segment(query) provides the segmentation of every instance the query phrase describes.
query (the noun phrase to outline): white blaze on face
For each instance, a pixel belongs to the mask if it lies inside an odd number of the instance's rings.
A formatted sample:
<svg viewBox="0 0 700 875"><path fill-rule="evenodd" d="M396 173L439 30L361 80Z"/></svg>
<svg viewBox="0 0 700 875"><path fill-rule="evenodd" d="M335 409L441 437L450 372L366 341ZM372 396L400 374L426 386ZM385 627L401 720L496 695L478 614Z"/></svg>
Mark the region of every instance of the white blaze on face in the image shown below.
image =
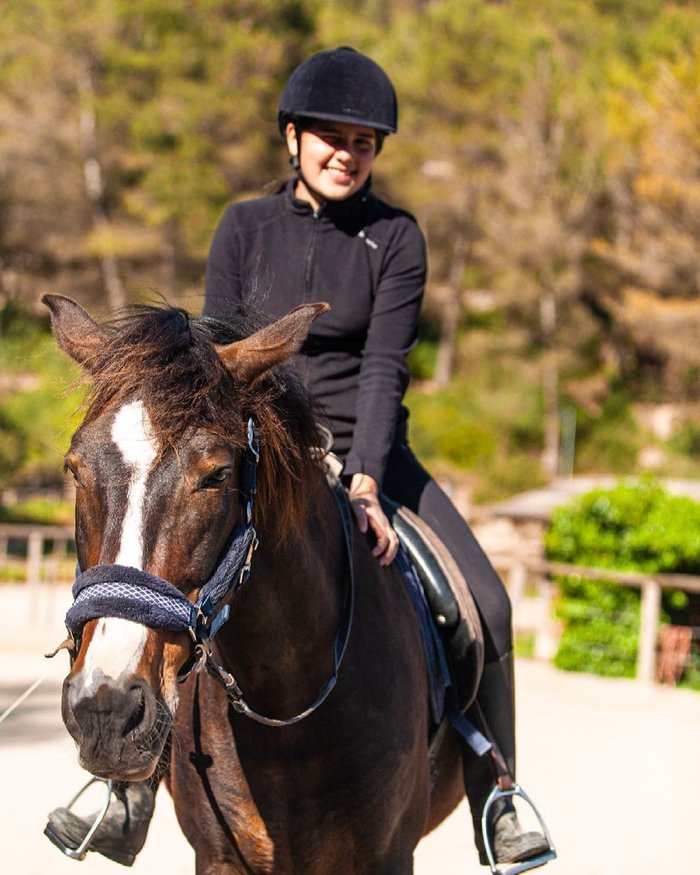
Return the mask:
<svg viewBox="0 0 700 875"><path fill-rule="evenodd" d="M150 435L150 422L141 402L136 401L122 407L115 417L112 427L112 438L119 451L130 474L126 514L123 522L121 542L115 563L141 569L143 562L143 513L147 478L158 451L158 447Z"/></svg>
<svg viewBox="0 0 700 875"><path fill-rule="evenodd" d="M112 438L121 455L129 477L126 508L119 548L114 563L139 569L143 567L143 542L144 508L147 478L158 452L158 447L151 435L148 416L140 400L124 405L116 414L111 431ZM106 618L98 621L94 636L87 650L82 674L80 695L89 695L108 678L117 679L120 674L134 672L140 660L147 637L146 626L119 618Z"/></svg>

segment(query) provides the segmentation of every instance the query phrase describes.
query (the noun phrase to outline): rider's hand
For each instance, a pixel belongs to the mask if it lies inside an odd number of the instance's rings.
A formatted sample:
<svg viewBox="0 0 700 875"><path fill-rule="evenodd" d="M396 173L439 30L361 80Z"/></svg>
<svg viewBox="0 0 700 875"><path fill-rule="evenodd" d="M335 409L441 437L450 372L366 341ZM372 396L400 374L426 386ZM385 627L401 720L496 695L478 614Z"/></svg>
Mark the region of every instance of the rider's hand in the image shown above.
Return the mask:
<svg viewBox="0 0 700 875"><path fill-rule="evenodd" d="M378 557L380 565L386 566L392 562L397 554L399 543L398 538L384 512L380 504L378 497L379 488L377 483L371 476L361 473L353 474L348 491L349 499L357 520L360 531L366 533L370 527L376 538L376 544L372 551L374 556Z"/></svg>

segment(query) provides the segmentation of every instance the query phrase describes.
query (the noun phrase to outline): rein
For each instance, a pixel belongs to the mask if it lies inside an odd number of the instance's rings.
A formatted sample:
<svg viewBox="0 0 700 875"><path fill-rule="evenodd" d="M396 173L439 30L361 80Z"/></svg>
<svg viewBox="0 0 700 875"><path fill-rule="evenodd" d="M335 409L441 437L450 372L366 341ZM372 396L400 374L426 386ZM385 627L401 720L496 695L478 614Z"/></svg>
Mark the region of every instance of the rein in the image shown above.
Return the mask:
<svg viewBox="0 0 700 875"><path fill-rule="evenodd" d="M229 618L231 600L250 576L253 555L259 543L252 521L253 500L257 490L257 467L260 460L258 435L251 417L247 425L247 441L242 476L242 489L246 521L235 526L226 550L209 580L202 587L194 604L170 582L142 570L115 564L100 564L77 574L72 591L75 600L66 615L65 621L70 638L57 649L67 648L73 660L79 649L84 625L90 620L107 616L123 618L157 629L175 632L188 632L193 640L193 652L178 674L178 682L183 682L193 670L199 672L204 668L223 685L234 710L268 726L287 726L298 722L313 713L326 699L335 686L350 634L354 610L354 580L352 556L352 518L347 495L337 480L329 481L341 517L348 562L348 583L343 613L335 639L333 672L311 705L290 719L279 719L259 714L248 705L235 678L214 660L211 643L220 628Z"/></svg>
<svg viewBox="0 0 700 875"><path fill-rule="evenodd" d="M340 666L346 651L352 625L354 610L354 574L352 556L352 523L351 512L347 495L338 480L332 480L329 484L337 504L342 521L348 564L348 583L343 614L336 636L334 647L334 665L332 674L322 686L317 697L306 709L292 717L285 719L268 717L256 712L248 706L234 677L213 660L207 642L203 643L203 659L209 672L224 685L229 701L235 710L262 724L269 726L287 726L300 722L319 708L328 697L336 685Z"/></svg>

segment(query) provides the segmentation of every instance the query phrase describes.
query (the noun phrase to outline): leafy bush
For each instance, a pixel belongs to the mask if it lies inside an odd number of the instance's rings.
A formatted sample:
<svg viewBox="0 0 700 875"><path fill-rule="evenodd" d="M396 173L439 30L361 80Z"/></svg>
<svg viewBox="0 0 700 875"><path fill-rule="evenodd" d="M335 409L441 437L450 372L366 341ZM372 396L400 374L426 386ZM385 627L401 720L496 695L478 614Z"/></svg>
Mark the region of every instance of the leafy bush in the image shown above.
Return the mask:
<svg viewBox="0 0 700 875"><path fill-rule="evenodd" d="M58 349L48 329L48 320L36 318L10 302L0 312L0 368L8 377L9 388L0 398L0 485L42 484L60 482L63 456L72 433L78 422L77 413L82 395L79 391L67 392L77 374L75 367Z"/></svg>
<svg viewBox="0 0 700 875"><path fill-rule="evenodd" d="M581 472L614 471L620 474L634 473L637 469L637 460L639 452L644 445L644 438L635 419L630 402L624 393L616 389L606 401L599 416L592 417L580 409L577 413L576 457L576 471Z"/></svg>
<svg viewBox="0 0 700 875"><path fill-rule="evenodd" d="M411 376L419 380L427 380L432 379L434 375L437 355L438 343L433 340L427 339L421 341L412 351L409 355L408 362Z"/></svg>
<svg viewBox="0 0 700 875"><path fill-rule="evenodd" d="M629 570L639 572L700 573L700 504L686 497L672 496L654 481L646 479L634 484L620 484L612 489L596 489L555 512L544 540L548 559L582 566ZM610 582L593 582L571 577L561 578L557 614L564 626L555 663L562 668L614 676L634 677L638 643L640 596L638 591ZM682 592L670 591L664 594L664 620L687 604L687 596Z"/></svg>
<svg viewBox="0 0 700 875"><path fill-rule="evenodd" d="M411 439L420 458L431 459L445 459L461 469L468 469L494 454L496 439L493 430L480 419L473 406L465 396L464 387L455 387L430 394L412 394L410 401L411 416L410 425Z"/></svg>
<svg viewBox="0 0 700 875"><path fill-rule="evenodd" d="M421 314L419 324L419 342L409 355L408 361L410 372L412 377L419 380L431 380L434 376L437 355L441 334L440 320L437 315L425 310Z"/></svg>
<svg viewBox="0 0 700 875"><path fill-rule="evenodd" d="M44 525L72 525L74 520L74 507L71 501L36 498L16 503L9 507L0 506L0 522L7 523L34 523Z"/></svg>

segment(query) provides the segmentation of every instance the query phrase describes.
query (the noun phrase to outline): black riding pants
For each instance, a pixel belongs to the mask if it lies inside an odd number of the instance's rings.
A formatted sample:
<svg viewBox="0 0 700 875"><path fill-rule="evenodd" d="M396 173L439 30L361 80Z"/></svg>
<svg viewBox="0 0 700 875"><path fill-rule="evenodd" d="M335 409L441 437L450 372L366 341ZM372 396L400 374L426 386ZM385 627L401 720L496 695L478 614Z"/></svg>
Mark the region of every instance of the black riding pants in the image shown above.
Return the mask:
<svg viewBox="0 0 700 875"><path fill-rule="evenodd" d="M481 619L485 642L485 662L491 664L512 651L511 606L505 587L465 521L447 496L418 461L406 442L396 442L391 450L382 488L389 498L408 507L430 526L442 540L468 583Z"/></svg>

